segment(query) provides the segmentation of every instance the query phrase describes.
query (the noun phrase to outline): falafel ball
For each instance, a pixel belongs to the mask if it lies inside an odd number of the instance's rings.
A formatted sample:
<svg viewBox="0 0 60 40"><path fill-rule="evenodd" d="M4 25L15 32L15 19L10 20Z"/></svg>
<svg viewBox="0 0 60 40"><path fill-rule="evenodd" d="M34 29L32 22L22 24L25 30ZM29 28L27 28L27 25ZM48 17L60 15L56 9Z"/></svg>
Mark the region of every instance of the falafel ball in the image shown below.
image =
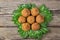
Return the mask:
<svg viewBox="0 0 60 40"><path fill-rule="evenodd" d="M26 8L25 7L22 11L22 16L26 17L30 15L30 10Z"/></svg>
<svg viewBox="0 0 60 40"><path fill-rule="evenodd" d="M35 22L35 20L34 16L28 16L27 18L27 22L31 24Z"/></svg>
<svg viewBox="0 0 60 40"><path fill-rule="evenodd" d="M34 30L35 32L35 30L39 30L40 29L40 25L37 23L33 23L31 27L33 31Z"/></svg>
<svg viewBox="0 0 60 40"><path fill-rule="evenodd" d="M45 22L44 21L44 17L40 15L39 14L36 18L36 22L39 23Z"/></svg>
<svg viewBox="0 0 60 40"><path fill-rule="evenodd" d="M26 22L26 18L22 16L21 15L18 19L19 24L20 23L22 23Z"/></svg>
<svg viewBox="0 0 60 40"><path fill-rule="evenodd" d="M31 9L31 13L33 16L37 16L39 13L39 12L38 8L33 8Z"/></svg>
<svg viewBox="0 0 60 40"><path fill-rule="evenodd" d="M30 30L30 24L28 23L23 23L22 26L22 30L26 31Z"/></svg>

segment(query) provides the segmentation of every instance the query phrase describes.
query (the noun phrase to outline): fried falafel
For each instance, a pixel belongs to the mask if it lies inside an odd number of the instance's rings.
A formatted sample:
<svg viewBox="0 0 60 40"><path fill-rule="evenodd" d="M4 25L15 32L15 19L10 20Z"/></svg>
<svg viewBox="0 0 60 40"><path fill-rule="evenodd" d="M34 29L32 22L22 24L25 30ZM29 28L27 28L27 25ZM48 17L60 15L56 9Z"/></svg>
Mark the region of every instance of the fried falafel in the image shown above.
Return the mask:
<svg viewBox="0 0 60 40"><path fill-rule="evenodd" d="M40 25L37 23L33 23L31 26L32 30L35 30L33 31L38 30L40 29Z"/></svg>
<svg viewBox="0 0 60 40"><path fill-rule="evenodd" d="M44 17L42 15L38 15L36 18L36 22L39 23L45 22L44 21Z"/></svg>
<svg viewBox="0 0 60 40"><path fill-rule="evenodd" d="M27 22L31 24L35 22L35 17L33 16L28 16L27 18Z"/></svg>
<svg viewBox="0 0 60 40"><path fill-rule="evenodd" d="M19 24L20 23L22 23L26 22L26 18L22 16L21 15L18 19Z"/></svg>
<svg viewBox="0 0 60 40"><path fill-rule="evenodd" d="M26 31L30 30L30 24L28 23L23 23L22 26L22 30Z"/></svg>
<svg viewBox="0 0 60 40"><path fill-rule="evenodd" d="M33 8L31 9L31 13L33 16L37 16L39 13L39 12L38 8Z"/></svg>
<svg viewBox="0 0 60 40"><path fill-rule="evenodd" d="M24 8L21 13L22 13L22 16L26 17L30 15L30 10L26 8Z"/></svg>

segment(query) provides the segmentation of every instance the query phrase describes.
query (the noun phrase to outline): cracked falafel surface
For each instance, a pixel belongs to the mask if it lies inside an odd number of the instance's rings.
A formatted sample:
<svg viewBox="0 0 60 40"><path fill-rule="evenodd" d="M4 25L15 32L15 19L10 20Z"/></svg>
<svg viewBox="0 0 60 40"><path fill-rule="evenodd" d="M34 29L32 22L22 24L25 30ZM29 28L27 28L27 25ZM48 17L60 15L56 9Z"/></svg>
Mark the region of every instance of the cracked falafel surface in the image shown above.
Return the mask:
<svg viewBox="0 0 60 40"><path fill-rule="evenodd" d="M37 7L33 8L31 10L31 15L36 16L39 14L39 11Z"/></svg>
<svg viewBox="0 0 60 40"><path fill-rule="evenodd" d="M27 22L31 24L35 22L35 17L33 16L28 16L27 18Z"/></svg>
<svg viewBox="0 0 60 40"><path fill-rule="evenodd" d="M22 30L25 31L29 31L30 29L30 24L28 23L23 23L22 26Z"/></svg>
<svg viewBox="0 0 60 40"><path fill-rule="evenodd" d="M22 16L26 17L30 15L30 10L26 8L24 8L21 13L22 13Z"/></svg>
<svg viewBox="0 0 60 40"><path fill-rule="evenodd" d="M22 16L21 15L18 19L19 24L20 23L22 23L26 22L26 18Z"/></svg>

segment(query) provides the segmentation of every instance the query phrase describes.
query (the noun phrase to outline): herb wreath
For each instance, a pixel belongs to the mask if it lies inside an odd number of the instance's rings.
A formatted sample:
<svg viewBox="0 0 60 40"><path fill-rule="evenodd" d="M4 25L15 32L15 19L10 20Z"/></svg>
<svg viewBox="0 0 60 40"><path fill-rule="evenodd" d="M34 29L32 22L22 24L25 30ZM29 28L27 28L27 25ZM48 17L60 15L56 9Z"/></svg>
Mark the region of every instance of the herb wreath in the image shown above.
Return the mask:
<svg viewBox="0 0 60 40"><path fill-rule="evenodd" d="M27 31L27 32L22 30L22 26L21 23L18 22L19 15L20 17L21 15L21 11L25 8L31 9L35 7L38 7L34 4L20 4L17 9L13 11L13 15L12 19L14 22L18 27L18 31L19 35L23 38L28 38L26 37L33 38L40 38L44 35L42 34L46 34L48 31L47 25L52 19L52 14L48 8L43 4L44 5L40 5L39 10L40 14L44 16L45 18L44 17L44 22L40 24L41 28L40 30L34 31L31 30Z"/></svg>

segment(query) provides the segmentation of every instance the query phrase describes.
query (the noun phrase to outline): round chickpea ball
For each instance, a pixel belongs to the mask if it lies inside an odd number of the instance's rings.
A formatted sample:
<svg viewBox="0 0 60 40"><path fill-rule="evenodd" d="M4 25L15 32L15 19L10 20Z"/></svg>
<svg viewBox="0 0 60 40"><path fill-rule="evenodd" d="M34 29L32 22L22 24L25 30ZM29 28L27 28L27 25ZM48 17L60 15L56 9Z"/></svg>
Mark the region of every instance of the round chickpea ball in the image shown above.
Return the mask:
<svg viewBox="0 0 60 40"><path fill-rule="evenodd" d="M33 8L31 9L31 13L33 16L37 16L39 13L39 12L38 8Z"/></svg>
<svg viewBox="0 0 60 40"><path fill-rule="evenodd" d="M35 22L35 20L34 16L28 16L27 18L27 22L31 24Z"/></svg>
<svg viewBox="0 0 60 40"><path fill-rule="evenodd" d="M26 18L22 16L21 15L18 19L19 24L20 23L22 23L26 22Z"/></svg>
<svg viewBox="0 0 60 40"><path fill-rule="evenodd" d="M40 29L40 25L37 23L33 23L31 27L33 31L34 30L35 32L35 30L39 30Z"/></svg>
<svg viewBox="0 0 60 40"><path fill-rule="evenodd" d="M25 7L22 11L22 16L26 17L30 15L30 10L26 8Z"/></svg>
<svg viewBox="0 0 60 40"><path fill-rule="evenodd" d="M30 30L30 24L28 23L23 23L22 26L22 30L26 31Z"/></svg>
<svg viewBox="0 0 60 40"><path fill-rule="evenodd" d="M39 14L36 18L36 22L39 23L45 22L44 21L44 17L40 15Z"/></svg>

